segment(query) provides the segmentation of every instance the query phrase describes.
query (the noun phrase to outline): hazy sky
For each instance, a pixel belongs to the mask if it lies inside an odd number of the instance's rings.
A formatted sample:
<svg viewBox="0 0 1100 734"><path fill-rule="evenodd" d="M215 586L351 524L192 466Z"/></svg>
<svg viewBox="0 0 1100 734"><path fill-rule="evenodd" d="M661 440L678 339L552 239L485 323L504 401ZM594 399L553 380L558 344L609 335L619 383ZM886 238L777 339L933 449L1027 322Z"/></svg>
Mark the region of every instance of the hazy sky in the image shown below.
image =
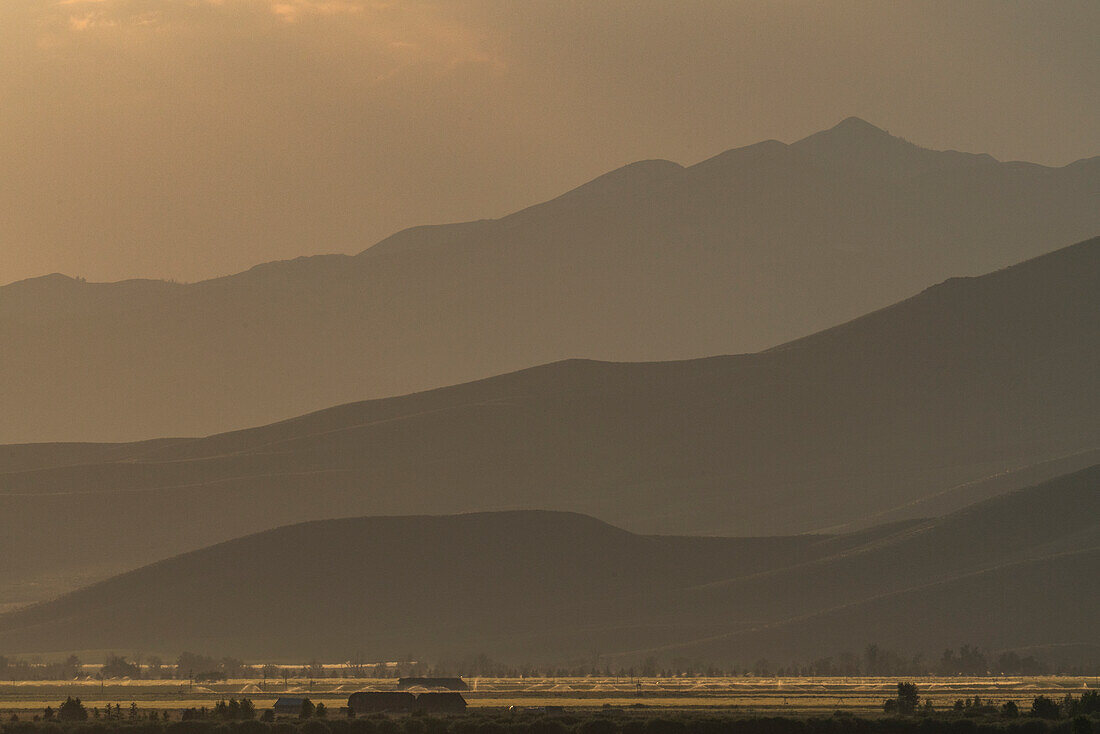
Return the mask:
<svg viewBox="0 0 1100 734"><path fill-rule="evenodd" d="M407 225L503 215L635 159L662 157L689 164L723 150L769 138L791 141L855 114L918 143L1059 165L1100 152L1100 3L1090 0L795 1L474 0L0 0L0 283L56 271L98 280L140 276L192 280L241 270L259 262L321 252L354 252Z"/></svg>

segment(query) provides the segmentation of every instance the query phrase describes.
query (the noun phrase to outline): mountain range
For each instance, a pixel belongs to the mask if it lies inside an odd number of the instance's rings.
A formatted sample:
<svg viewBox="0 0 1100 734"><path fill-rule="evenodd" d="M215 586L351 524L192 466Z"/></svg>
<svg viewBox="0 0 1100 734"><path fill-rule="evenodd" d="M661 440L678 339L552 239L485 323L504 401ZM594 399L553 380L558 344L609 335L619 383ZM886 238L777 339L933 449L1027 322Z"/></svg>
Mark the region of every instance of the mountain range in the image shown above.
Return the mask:
<svg viewBox="0 0 1100 734"><path fill-rule="evenodd" d="M407 229L353 256L329 255L260 265L244 273L191 284L150 281L91 283L56 274L0 287L0 442L125 441L157 436L195 436L259 425L337 404L455 384L567 358L647 361L754 352L833 326L904 298L951 276L978 275L1100 233L1100 157L1057 168L994 160L991 156L923 149L853 117L830 129L789 145L774 140L728 151L691 166L658 160L633 163L546 202L498 219Z"/></svg>
<svg viewBox="0 0 1100 734"><path fill-rule="evenodd" d="M480 654L517 664L601 660L625 665L648 657L748 665L763 655L775 662L807 661L876 643L912 655L968 644L988 650L1069 651L1096 661L1095 621L1100 617L1100 592L1092 582L1100 572L1100 465L1022 490L1006 493L936 519L898 522L851 534L761 538L647 536L630 533L583 515L540 510L443 516L369 517L307 522L252 535L172 558L0 617L0 649L39 652L83 650L137 650L169 655L185 650L269 660L346 659L358 653L372 659L458 660Z"/></svg>
<svg viewBox="0 0 1100 734"><path fill-rule="evenodd" d="M0 447L0 603L33 602L153 561L289 523L342 517L535 509L577 512L600 518L633 533L751 536L842 533L945 513L1100 462L1100 237L979 277L950 279L902 302L825 331L755 354L672 362L624 364L571 360L407 396L348 404L270 425L196 439L159 439L127 444L27 444Z"/></svg>

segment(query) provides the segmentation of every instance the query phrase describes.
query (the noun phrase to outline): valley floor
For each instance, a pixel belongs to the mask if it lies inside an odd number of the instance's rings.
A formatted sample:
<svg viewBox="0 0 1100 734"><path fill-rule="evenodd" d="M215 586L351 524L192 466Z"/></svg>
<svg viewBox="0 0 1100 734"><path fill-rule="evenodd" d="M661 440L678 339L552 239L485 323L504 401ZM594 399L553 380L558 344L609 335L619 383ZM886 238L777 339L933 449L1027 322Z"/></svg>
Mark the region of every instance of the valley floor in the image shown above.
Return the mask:
<svg viewBox="0 0 1100 734"><path fill-rule="evenodd" d="M556 706L571 710L642 709L693 711L726 710L748 715L827 715L839 710L861 715L881 715L883 700L894 696L899 679L916 683L922 702L930 699L937 712L950 710L955 701L977 697L1000 706L1011 699L1025 712L1035 697L1043 694L1055 700L1100 689L1100 676L1045 676L1041 677L859 678L581 678L469 679L471 690L463 693L471 709L542 709ZM395 679L359 679L345 678L312 682L292 679L288 683L249 679L192 685L180 680L36 681L0 683L0 719L7 720L13 712L25 721L48 706L55 707L68 696L79 697L90 710L120 704L125 717L132 702L143 712L168 710L175 720L182 709L212 707L219 699L250 698L259 712L271 707L278 695L308 697L315 703L322 702L335 715L355 690L394 689Z"/></svg>

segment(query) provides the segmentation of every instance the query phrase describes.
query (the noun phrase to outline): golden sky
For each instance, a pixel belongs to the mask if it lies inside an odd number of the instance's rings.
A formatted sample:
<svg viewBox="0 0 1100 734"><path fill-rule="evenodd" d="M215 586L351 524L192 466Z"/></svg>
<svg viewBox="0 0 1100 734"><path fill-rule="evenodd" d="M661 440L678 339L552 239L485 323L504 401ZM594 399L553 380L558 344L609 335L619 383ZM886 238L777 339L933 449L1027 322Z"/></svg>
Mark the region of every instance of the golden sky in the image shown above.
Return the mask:
<svg viewBox="0 0 1100 734"><path fill-rule="evenodd" d="M192 280L237 271L263 261L324 252L355 252L408 225L497 216L549 197L624 163L657 156L688 164L727 149L769 138L791 141L855 114L920 144L1059 165L1100 152L1100 2L757 0L663 0L2 0L0 18L0 283L56 271L104 281L137 276Z"/></svg>

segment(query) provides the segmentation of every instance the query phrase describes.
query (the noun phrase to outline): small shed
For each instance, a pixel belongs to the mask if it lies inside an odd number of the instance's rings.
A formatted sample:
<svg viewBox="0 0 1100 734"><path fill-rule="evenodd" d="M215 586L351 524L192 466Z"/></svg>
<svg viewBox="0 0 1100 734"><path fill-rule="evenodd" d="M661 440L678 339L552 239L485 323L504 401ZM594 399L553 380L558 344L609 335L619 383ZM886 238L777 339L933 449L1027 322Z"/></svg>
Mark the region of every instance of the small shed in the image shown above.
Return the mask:
<svg viewBox="0 0 1100 734"><path fill-rule="evenodd" d="M398 691L359 691L350 695L348 701L348 708L354 715L376 713L390 713L411 712L416 709L417 700L413 693Z"/></svg>
<svg viewBox="0 0 1100 734"><path fill-rule="evenodd" d="M465 681L459 677L403 677L398 679L398 690L407 690L414 687L422 687L428 689L440 689L452 691L468 691L469 688Z"/></svg>
<svg viewBox="0 0 1100 734"><path fill-rule="evenodd" d="M416 706L418 711L426 713L465 713L468 704L460 693L451 691L441 691L439 692L428 692L420 693L416 698Z"/></svg>
<svg viewBox="0 0 1100 734"><path fill-rule="evenodd" d="M290 697L285 696L277 698L272 708L275 715L289 715L296 716L300 715L304 698L300 697Z"/></svg>

